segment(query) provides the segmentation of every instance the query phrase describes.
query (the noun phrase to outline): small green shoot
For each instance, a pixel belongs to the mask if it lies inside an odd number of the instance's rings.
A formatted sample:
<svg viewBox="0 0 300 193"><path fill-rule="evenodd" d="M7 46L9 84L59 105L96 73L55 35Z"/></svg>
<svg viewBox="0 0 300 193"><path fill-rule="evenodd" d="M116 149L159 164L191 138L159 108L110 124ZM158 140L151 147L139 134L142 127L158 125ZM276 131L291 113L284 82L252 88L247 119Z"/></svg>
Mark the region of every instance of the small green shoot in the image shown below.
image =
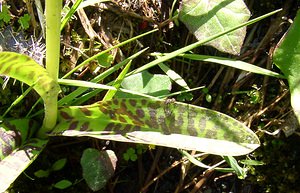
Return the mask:
<svg viewBox="0 0 300 193"><path fill-rule="evenodd" d="M211 103L212 101L212 97L209 93L209 89L205 87L205 88L202 89L202 91L205 95L205 98L208 103Z"/></svg>
<svg viewBox="0 0 300 193"><path fill-rule="evenodd" d="M129 160L134 161L136 161L138 157L137 156L136 152L134 148L131 147L127 149L127 150L123 155L124 160L129 161Z"/></svg>
<svg viewBox="0 0 300 193"><path fill-rule="evenodd" d="M58 189L63 190L68 188L74 184L68 180L62 180L58 182L53 185L53 187Z"/></svg>
<svg viewBox="0 0 300 193"><path fill-rule="evenodd" d="M8 9L8 6L7 5L3 5L2 8L2 12L0 12L0 27L2 27L4 23L7 24L10 22L11 18L10 13Z"/></svg>
<svg viewBox="0 0 300 193"><path fill-rule="evenodd" d="M23 16L19 18L18 22L21 26L22 28L26 30L27 29L29 28L30 20L31 18L29 14L24 14Z"/></svg>
<svg viewBox="0 0 300 193"><path fill-rule="evenodd" d="M63 158L58 160L51 166L52 167L46 170L43 170L41 169L35 172L34 175L39 178L44 178L49 176L51 172L55 171L59 171L59 170L63 169L63 168L65 165L67 161L67 159L65 158Z"/></svg>

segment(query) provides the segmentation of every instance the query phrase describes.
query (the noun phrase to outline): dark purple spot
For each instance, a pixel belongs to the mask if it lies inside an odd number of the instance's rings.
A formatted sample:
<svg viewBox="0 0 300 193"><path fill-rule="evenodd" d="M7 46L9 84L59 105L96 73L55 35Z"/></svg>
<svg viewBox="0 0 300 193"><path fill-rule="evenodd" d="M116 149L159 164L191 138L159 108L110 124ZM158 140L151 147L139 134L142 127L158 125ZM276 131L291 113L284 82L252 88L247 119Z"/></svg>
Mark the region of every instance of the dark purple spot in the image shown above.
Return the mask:
<svg viewBox="0 0 300 193"><path fill-rule="evenodd" d="M132 130L133 131L141 131L141 127L139 126L134 126Z"/></svg>
<svg viewBox="0 0 300 193"><path fill-rule="evenodd" d="M137 110L136 108L136 113L139 118L144 118L145 114L143 110L143 109L138 108Z"/></svg>
<svg viewBox="0 0 300 193"><path fill-rule="evenodd" d="M67 120L71 120L74 118L72 117L67 113L63 111L60 111L60 114L63 119Z"/></svg>
<svg viewBox="0 0 300 193"><path fill-rule="evenodd" d="M111 119L116 120L117 118L114 111L110 110L109 109L108 115L109 115Z"/></svg>
<svg viewBox="0 0 300 193"><path fill-rule="evenodd" d="M128 109L126 105L126 100L124 98L121 103L121 107L122 109L126 109L127 110Z"/></svg>
<svg viewBox="0 0 300 193"><path fill-rule="evenodd" d="M6 144L2 146L1 149L2 153L4 157L8 156L13 150L13 147L10 145L6 145Z"/></svg>
<svg viewBox="0 0 300 193"><path fill-rule="evenodd" d="M117 99L113 99L112 101L114 105L118 106L119 102L119 100Z"/></svg>
<svg viewBox="0 0 300 193"><path fill-rule="evenodd" d="M104 130L107 131L113 131L114 125L114 123L108 123Z"/></svg>
<svg viewBox="0 0 300 193"><path fill-rule="evenodd" d="M103 107L105 106L99 105L99 108L102 113L107 114L108 114L108 112L107 108Z"/></svg>
<svg viewBox="0 0 300 193"><path fill-rule="evenodd" d="M143 99L141 99L141 103L144 107L147 103L147 100Z"/></svg>
<svg viewBox="0 0 300 193"><path fill-rule="evenodd" d="M131 131L132 125L128 124L127 123L123 130L125 131L123 132L127 132L126 133L130 131Z"/></svg>
<svg viewBox="0 0 300 193"><path fill-rule="evenodd" d="M129 104L130 102L131 106L135 107L137 103L137 101L133 99L129 99Z"/></svg>
<svg viewBox="0 0 300 193"><path fill-rule="evenodd" d="M171 116L169 116L168 119L169 124L169 128L171 128L173 134L174 133L180 134L182 133L181 131L183 119L182 116L181 116L176 119L179 119L179 121L175 119L175 116L173 115Z"/></svg>
<svg viewBox="0 0 300 193"><path fill-rule="evenodd" d="M115 124L113 129L116 133L120 133L122 131L121 127L122 129L122 124L116 123L118 124Z"/></svg>
<svg viewBox="0 0 300 193"><path fill-rule="evenodd" d="M87 116L91 116L92 114L92 113L88 108L84 107L83 107L79 109L81 110L81 112Z"/></svg>
<svg viewBox="0 0 300 193"><path fill-rule="evenodd" d="M74 121L70 123L68 130L75 130L77 127L79 122L78 121Z"/></svg>
<svg viewBox="0 0 300 193"><path fill-rule="evenodd" d="M120 124L115 126L117 128L114 128L114 131L119 134L124 135L130 131L131 129L131 125L128 125L128 124L124 127L122 129L122 125Z"/></svg>
<svg viewBox="0 0 300 193"><path fill-rule="evenodd" d="M150 117L150 119L145 121L146 124L151 128L155 129L159 129L159 128L156 116L157 113L155 109L149 108L148 109Z"/></svg>
<svg viewBox="0 0 300 193"><path fill-rule="evenodd" d="M119 114L118 119L119 121L123 123L127 123L126 119L122 116L120 115Z"/></svg>
<svg viewBox="0 0 300 193"><path fill-rule="evenodd" d="M89 122L85 122L81 125L80 130L81 131L87 131L89 128Z"/></svg>
<svg viewBox="0 0 300 193"><path fill-rule="evenodd" d="M192 136L197 136L198 134L194 124L194 119L190 119L192 118L188 119L188 123L187 128L188 133Z"/></svg>
<svg viewBox="0 0 300 193"><path fill-rule="evenodd" d="M159 124L162 130L163 134L170 135L171 133L170 128L168 127L164 116L160 116L158 119Z"/></svg>

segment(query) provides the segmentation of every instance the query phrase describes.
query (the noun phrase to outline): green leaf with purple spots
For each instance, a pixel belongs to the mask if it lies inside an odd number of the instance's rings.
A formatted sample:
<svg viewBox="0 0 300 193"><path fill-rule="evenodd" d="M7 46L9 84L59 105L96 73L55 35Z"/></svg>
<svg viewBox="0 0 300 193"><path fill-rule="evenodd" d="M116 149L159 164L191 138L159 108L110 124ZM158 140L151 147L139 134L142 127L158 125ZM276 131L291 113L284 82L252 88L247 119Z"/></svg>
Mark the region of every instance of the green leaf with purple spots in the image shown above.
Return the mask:
<svg viewBox="0 0 300 193"><path fill-rule="evenodd" d="M44 102L44 109L45 115L42 129L39 131L38 136L41 137L45 137L45 130L49 130L53 128L56 123L57 106L56 101L57 96L60 90L58 83L49 75L45 68L41 66L28 56L13 52L0 52L0 74L3 75L9 76L29 85L33 87L36 91L42 98Z"/></svg>
<svg viewBox="0 0 300 193"><path fill-rule="evenodd" d="M2 160L0 162L0 192L4 192L27 167L34 161L43 149L47 143L49 141L47 140L42 140L38 139L34 138L36 139L32 139L25 143L22 147L18 148L15 150Z"/></svg>
<svg viewBox="0 0 300 193"><path fill-rule="evenodd" d="M172 101L157 101L146 99L114 99L110 101L99 102L92 105L67 107L61 108L59 112L59 123L50 135L55 136L88 136L106 140L110 140L135 143L150 144L188 150L195 150L220 155L228 155L235 156L247 154L259 147L260 143L258 137L248 128L243 124L227 115L209 109Z"/></svg>

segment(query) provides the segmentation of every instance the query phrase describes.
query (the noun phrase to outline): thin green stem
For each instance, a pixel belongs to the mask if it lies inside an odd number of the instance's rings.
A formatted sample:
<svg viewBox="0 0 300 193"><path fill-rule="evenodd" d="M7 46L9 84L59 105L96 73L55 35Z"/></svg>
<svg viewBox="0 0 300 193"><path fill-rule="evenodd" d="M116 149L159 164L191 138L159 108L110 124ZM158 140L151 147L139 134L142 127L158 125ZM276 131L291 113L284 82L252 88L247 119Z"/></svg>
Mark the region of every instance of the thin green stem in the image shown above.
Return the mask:
<svg viewBox="0 0 300 193"><path fill-rule="evenodd" d="M62 5L62 0L46 0L46 68L49 74L53 80L57 82L58 76L59 65L60 47L60 25ZM51 131L56 124L57 118L57 93L52 93L54 94L49 93L48 97L44 101L45 111L45 115L44 119L43 126L38 133L38 137L45 138L47 132Z"/></svg>

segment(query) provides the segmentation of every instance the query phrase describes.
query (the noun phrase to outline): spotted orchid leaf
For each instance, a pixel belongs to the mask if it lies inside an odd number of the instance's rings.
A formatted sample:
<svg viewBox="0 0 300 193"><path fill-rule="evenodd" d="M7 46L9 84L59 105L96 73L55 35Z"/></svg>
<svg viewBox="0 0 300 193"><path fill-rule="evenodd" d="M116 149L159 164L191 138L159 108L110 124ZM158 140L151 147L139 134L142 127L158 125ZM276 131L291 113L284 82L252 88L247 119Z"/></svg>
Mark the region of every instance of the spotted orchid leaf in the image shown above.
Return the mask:
<svg viewBox="0 0 300 193"><path fill-rule="evenodd" d="M49 140L44 140L33 138L35 139L31 139L27 142L21 147L16 149L6 157L0 162L0 192L2 192L6 191L9 187L22 172L34 161L43 149L47 143L48 141Z"/></svg>
<svg viewBox="0 0 300 193"><path fill-rule="evenodd" d="M2 160L9 155L17 148L21 146L30 138L37 127L37 125L34 121L27 119L13 119L15 120L6 121L8 120L3 121L0 125L0 164Z"/></svg>
<svg viewBox="0 0 300 193"><path fill-rule="evenodd" d="M30 139L37 128L37 123L32 120L26 119L15 119L13 120L5 120L1 122L0 127L0 188L0 192L4 192L17 177L31 164L38 155L43 148L47 141L43 141L36 139Z"/></svg>
<svg viewBox="0 0 300 193"><path fill-rule="evenodd" d="M260 143L258 137L248 128L243 124L227 115L208 109L178 102L170 101L157 101L146 99L112 99L114 100L101 102L86 106L74 106L61 108L59 112L59 123L49 135L54 136L88 136L106 140L147 144L190 150L195 150L218 155L228 155L235 156L247 154L259 147Z"/></svg>
<svg viewBox="0 0 300 193"><path fill-rule="evenodd" d="M0 74L8 76L14 78L31 86L33 85L33 87L41 97L45 100L50 97L53 97L54 94L57 95L59 91L59 86L49 75L45 68L39 65L32 59L28 56L13 52L0 52ZM50 90L52 92L46 92Z"/></svg>
<svg viewBox="0 0 300 193"><path fill-rule="evenodd" d="M54 80L51 77L45 68L36 63L33 59L28 56L21 54L13 52L0 52L0 74L8 76L16 79L33 87L37 93L41 96L44 102L45 118L44 116L43 128L52 129L56 123L56 116L57 108L56 104L57 100L57 96L60 90L58 83ZM37 134L40 136L45 137L43 131Z"/></svg>

